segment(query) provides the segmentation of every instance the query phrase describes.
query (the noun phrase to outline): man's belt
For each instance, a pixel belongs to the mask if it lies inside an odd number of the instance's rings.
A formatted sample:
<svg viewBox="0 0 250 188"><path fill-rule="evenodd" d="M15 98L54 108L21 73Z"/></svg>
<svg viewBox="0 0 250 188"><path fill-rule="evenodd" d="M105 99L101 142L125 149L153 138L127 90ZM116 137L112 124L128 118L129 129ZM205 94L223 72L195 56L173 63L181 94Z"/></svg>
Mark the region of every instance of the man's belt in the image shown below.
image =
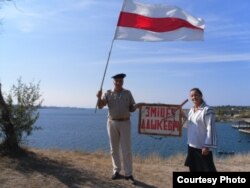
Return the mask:
<svg viewBox="0 0 250 188"><path fill-rule="evenodd" d="M110 120L117 121L128 121L130 119L128 118L109 118Z"/></svg>

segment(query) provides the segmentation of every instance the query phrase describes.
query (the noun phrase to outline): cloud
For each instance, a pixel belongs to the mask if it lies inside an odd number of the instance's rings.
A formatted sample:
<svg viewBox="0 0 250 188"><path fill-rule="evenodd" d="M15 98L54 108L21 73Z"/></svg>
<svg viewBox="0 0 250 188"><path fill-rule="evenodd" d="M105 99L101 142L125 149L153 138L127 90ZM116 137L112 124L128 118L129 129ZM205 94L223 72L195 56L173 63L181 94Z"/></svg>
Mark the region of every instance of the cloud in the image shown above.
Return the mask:
<svg viewBox="0 0 250 188"><path fill-rule="evenodd" d="M206 20L205 35L211 39L220 40L231 40L229 41L235 40L242 43L248 43L248 42L250 38L250 30L247 28L250 28L249 20L243 16L239 22L238 17L233 16L239 14L232 11L229 15L227 14L225 15L222 13L216 15L214 14L210 14L206 15Z"/></svg>
<svg viewBox="0 0 250 188"><path fill-rule="evenodd" d="M114 63L121 64L153 64L174 63L194 64L209 63L219 63L238 62L236 63L243 62L249 62L250 60L250 53L246 53L224 54L220 54L212 53L210 54L205 54L197 55L193 54L189 55L183 55L181 56L177 54L175 55L161 56L158 58L145 56L145 55L142 57L138 57L126 58L126 60L114 60L113 64Z"/></svg>
<svg viewBox="0 0 250 188"><path fill-rule="evenodd" d="M50 29L58 27L62 29L62 27L69 28L72 27L66 27L70 24L75 24L71 18L75 15L70 13L75 13L78 11L82 11L90 6L94 4L94 1L88 0L81 1L77 0L65 1L67 0L50 0L50 3L41 1L40 2L32 0L27 0L19 3L14 6L10 4L2 9L1 16L5 19L7 23L11 24L16 27L23 32L31 32L39 29L44 28ZM64 15L67 14L67 16Z"/></svg>

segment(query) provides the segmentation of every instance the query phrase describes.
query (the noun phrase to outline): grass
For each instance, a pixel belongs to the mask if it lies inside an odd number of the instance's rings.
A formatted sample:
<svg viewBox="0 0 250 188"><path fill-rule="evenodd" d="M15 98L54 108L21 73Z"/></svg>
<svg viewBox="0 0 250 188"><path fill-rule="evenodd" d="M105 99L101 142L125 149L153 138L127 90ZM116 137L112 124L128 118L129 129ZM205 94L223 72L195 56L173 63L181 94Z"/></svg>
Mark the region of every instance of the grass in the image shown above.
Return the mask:
<svg viewBox="0 0 250 188"><path fill-rule="evenodd" d="M157 154L153 154L147 158L138 156L133 157L134 176L136 180L136 187L124 179L116 180L111 180L112 170L110 155L102 151L97 151L92 153L76 151L52 150L46 150L31 148L25 150L22 154L15 156L0 155L0 184L1 188L54 188L58 187L63 188L123 188L131 187L156 188L172 188L172 171L189 171L184 165L185 155L179 154L166 158L160 158ZM245 155L235 155L224 158L215 158L215 163L218 171L250 171L250 154Z"/></svg>

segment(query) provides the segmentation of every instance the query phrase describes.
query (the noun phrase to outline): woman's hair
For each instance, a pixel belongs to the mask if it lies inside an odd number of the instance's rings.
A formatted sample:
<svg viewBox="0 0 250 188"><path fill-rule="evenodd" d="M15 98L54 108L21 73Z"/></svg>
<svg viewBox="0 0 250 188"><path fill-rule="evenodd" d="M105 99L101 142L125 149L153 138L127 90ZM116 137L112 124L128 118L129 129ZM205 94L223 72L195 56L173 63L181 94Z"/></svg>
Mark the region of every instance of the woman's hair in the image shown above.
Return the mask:
<svg viewBox="0 0 250 188"><path fill-rule="evenodd" d="M203 95L200 89L198 88L193 88L189 91L192 92L190 91L195 91L201 95L202 97Z"/></svg>

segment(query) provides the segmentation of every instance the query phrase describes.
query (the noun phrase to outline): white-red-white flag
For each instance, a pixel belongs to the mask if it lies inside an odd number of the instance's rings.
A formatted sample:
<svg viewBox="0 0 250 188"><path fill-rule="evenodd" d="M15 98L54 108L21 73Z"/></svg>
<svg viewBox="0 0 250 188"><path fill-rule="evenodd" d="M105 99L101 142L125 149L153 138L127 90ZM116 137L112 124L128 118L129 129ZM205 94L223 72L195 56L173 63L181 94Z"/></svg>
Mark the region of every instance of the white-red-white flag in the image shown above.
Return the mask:
<svg viewBox="0 0 250 188"><path fill-rule="evenodd" d="M203 19L195 17L186 12L178 7L160 4L146 4L142 3L132 0L125 0L122 10L120 14L115 35L115 39L125 40L142 41L151 41L149 42L158 41L186 41L203 40L205 24Z"/></svg>

